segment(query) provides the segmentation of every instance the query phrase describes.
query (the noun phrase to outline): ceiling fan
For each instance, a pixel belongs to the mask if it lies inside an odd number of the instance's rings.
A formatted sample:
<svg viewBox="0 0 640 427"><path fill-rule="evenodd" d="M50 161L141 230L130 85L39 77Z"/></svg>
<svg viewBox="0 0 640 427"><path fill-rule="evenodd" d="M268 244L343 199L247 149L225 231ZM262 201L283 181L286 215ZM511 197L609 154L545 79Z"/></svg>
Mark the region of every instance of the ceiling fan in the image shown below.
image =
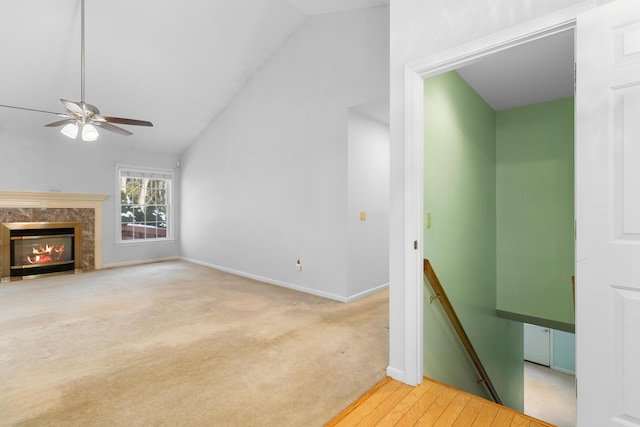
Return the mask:
<svg viewBox="0 0 640 427"><path fill-rule="evenodd" d="M142 126L154 126L151 122L147 121L107 116L101 115L97 107L85 102L85 21L84 17L85 13L85 1L81 0L81 101L71 101L60 99L65 108L65 112L61 113L29 108L5 105L0 104L0 107L2 107L53 114L64 118L61 120L44 125L47 127L56 127L63 126L61 133L70 138L75 139L80 132L83 141L96 141L99 135L97 127L125 136L132 135L132 133L114 124Z"/></svg>

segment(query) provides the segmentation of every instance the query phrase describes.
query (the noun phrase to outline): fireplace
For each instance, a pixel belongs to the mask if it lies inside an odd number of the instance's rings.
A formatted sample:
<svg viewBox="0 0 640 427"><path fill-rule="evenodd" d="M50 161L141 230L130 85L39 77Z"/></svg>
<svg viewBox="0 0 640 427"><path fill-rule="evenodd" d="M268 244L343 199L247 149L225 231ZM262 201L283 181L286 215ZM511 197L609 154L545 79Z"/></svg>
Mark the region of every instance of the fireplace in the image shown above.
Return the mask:
<svg viewBox="0 0 640 427"><path fill-rule="evenodd" d="M82 270L82 222L13 222L1 224L3 255L1 281L24 279L49 274L73 273Z"/></svg>

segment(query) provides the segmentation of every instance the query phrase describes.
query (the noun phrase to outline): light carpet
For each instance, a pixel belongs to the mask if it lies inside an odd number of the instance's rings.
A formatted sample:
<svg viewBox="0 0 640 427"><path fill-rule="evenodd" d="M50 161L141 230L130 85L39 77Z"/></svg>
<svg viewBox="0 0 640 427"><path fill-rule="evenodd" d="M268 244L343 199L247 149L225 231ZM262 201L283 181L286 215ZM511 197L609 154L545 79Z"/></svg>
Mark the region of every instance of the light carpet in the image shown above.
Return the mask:
<svg viewBox="0 0 640 427"><path fill-rule="evenodd" d="M524 409L526 414L546 421L560 427L576 427L576 410L577 405L575 383L575 376L554 370L525 360L524 365Z"/></svg>
<svg viewBox="0 0 640 427"><path fill-rule="evenodd" d="M243 278L183 261L165 262L1 284L0 289L0 425L26 426L322 426L384 377L388 358L388 291L383 291L346 304Z"/></svg>

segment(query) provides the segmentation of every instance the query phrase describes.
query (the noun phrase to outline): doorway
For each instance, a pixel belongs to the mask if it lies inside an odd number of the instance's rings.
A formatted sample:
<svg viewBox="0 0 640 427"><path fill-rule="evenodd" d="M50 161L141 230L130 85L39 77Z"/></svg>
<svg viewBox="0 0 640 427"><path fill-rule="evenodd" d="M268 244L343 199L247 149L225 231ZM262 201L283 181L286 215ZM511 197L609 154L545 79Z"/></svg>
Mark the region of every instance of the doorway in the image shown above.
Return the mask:
<svg viewBox="0 0 640 427"><path fill-rule="evenodd" d="M550 334L550 329L546 327L525 323L524 326L524 360L530 362L547 367L547 369L550 365L551 353L550 343L551 345Z"/></svg>
<svg viewBox="0 0 640 427"><path fill-rule="evenodd" d="M555 330L542 326L524 323L524 413L533 417L544 420L560 427L574 427L576 423L575 358L575 338L573 334Z"/></svg>
<svg viewBox="0 0 640 427"><path fill-rule="evenodd" d="M525 388L525 407L524 413L535 418L541 419L558 427L576 427L576 408L577 404L575 394L575 376L530 362L525 362L524 374Z"/></svg>
<svg viewBox="0 0 640 427"><path fill-rule="evenodd" d="M391 323L391 348L398 347L390 356L390 375L399 374L410 384L420 381L423 341L422 331L423 281L421 275L421 252L414 250L422 245L422 190L421 186L422 164L413 159L422 157L422 87L424 79L451 70L495 52L574 26L580 16L578 52L579 76L577 91L581 99L576 110L578 187L576 213L581 219L577 225L578 240L577 303L579 330L577 353L580 370L579 414L584 421L593 425L634 424L640 417L637 405L638 385L631 380L639 365L627 361L637 360L638 346L624 347L626 336L636 336L638 322L632 322L633 316L622 316L622 306L637 309L637 283L633 281L639 264L627 261L637 258L637 237L624 229L621 217L626 197L620 189L624 156L620 155L622 136L637 134L637 122L613 119L638 116L637 90L638 62L640 51L637 22L640 10L634 0L618 0L611 2L581 2L574 8L565 9L448 50L434 53L407 63L402 78L404 88L392 90L398 97L392 97L392 117L399 116L403 121L394 127L396 148L391 154L397 166L392 172L392 193L400 194L398 207L394 213L391 241L401 254L392 259L391 281L399 284L392 288L392 315L400 313ZM614 92L605 80L615 69L611 63L622 55L630 57L622 59L619 85ZM602 142L604 129L614 136L615 150ZM581 256L596 250L611 258ZM620 103L620 95L631 95L633 102ZM613 304L601 304L604 292ZM616 214L605 221L613 203ZM611 37L612 27L625 37ZM619 234L620 240L612 240L611 230ZM613 248L625 254L617 258ZM597 267L602 270L597 277L594 273ZM413 32L408 32L405 39L411 39ZM635 42L622 47L621 42ZM399 40L404 40L404 33L400 33ZM607 185L613 179L615 186Z"/></svg>
<svg viewBox="0 0 640 427"><path fill-rule="evenodd" d="M573 31L568 29L541 40L556 48L560 40L569 46L564 92L552 84L551 100L540 96L546 91L531 84L535 79L531 76L525 83L514 81L510 87L504 88L507 76L497 76L503 83L498 95L506 93L509 97L497 96L488 88L497 73L491 65L492 57L447 73L441 73L425 82L424 210L431 221L424 234L425 258L429 258L445 286L459 286L450 297L472 340L479 338L474 344L496 367L497 376L516 376L523 363L521 342L523 326L513 321L518 316L540 318L567 324L573 324L572 307L560 318L544 311L550 307L547 289L535 290L533 286L540 282L557 289L564 279L540 280L539 257L551 262L558 257L543 248L550 235L535 243L545 226L538 224L530 230L522 224L545 220L546 204L558 202L545 199L560 181L546 180L550 175L548 167L563 174L562 186L571 190L559 197L561 203L570 207L556 225L545 227L559 232L569 252L563 251L562 262L567 281L565 303L572 304L570 283L573 267L573 108ZM542 111L542 118L550 111L561 111L565 126L571 127L571 135L562 137L565 148L560 154L553 152L559 144L554 140L558 128L537 125L514 132L513 123L526 122L535 109ZM434 347L440 350L440 345L428 345L433 335L429 308L425 308L425 371L428 375L435 370L429 363L437 358ZM526 50L522 57L541 59L540 47L532 44L518 47ZM509 51L499 53L497 70L508 70ZM506 349L495 335L511 337L510 348ZM485 315L496 307L496 299L504 317ZM453 359L444 354L438 363L439 371ZM451 124L444 132L430 130L439 123ZM514 393L510 393L512 407L521 410ZM451 97L438 91L443 87L456 91ZM499 129L500 120L509 121L508 131ZM449 143L451 151L439 149L441 140ZM505 351L511 353L504 364L500 357ZM546 181L546 188L540 192L538 181ZM532 267L532 278L521 272ZM528 236L517 235L521 229L530 232ZM502 290L495 287L498 282L507 283ZM466 389L440 377L435 379ZM528 197L538 191L542 199ZM509 159L498 164L500 154ZM514 96L521 90L530 96ZM495 334L478 332L483 327ZM524 215L513 220L514 212ZM562 163L551 157L562 156ZM494 340L494 344L486 344L484 340ZM525 156L534 155L530 163ZM521 57L516 65L523 66ZM474 255L482 252L483 259ZM525 195L514 202L512 198ZM474 319L473 309L479 313ZM475 74L472 68L482 70ZM527 107L532 101L535 108ZM519 335L513 331L520 327ZM514 57L519 56L514 47ZM512 224L511 228L501 224Z"/></svg>

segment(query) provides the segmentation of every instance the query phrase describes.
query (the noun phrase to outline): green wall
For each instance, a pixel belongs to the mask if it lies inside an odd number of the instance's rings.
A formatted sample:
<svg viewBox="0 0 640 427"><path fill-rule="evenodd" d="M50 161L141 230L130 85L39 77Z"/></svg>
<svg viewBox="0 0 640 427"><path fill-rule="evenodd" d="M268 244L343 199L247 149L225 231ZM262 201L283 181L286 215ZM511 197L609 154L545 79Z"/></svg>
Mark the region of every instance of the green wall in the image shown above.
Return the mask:
<svg viewBox="0 0 640 427"><path fill-rule="evenodd" d="M425 80L425 155L424 164L425 212L431 212L432 226L425 230L425 258L430 260L463 324L469 337L505 404L517 410L523 410L523 337L521 324L498 317L496 310L497 289L496 193L496 114L454 71ZM425 290L424 318L425 348L425 375L478 395L487 396L484 386L477 384L478 376L446 319L438 302L429 305L428 297L433 293L427 283Z"/></svg>
<svg viewBox="0 0 640 427"><path fill-rule="evenodd" d="M552 356L552 368L575 375L575 336L574 334L556 330L552 330L552 347L553 351Z"/></svg>
<svg viewBox="0 0 640 427"><path fill-rule="evenodd" d="M519 318L527 322L573 332L574 312L571 288L571 277L574 273L574 248L573 229L574 219L573 97L496 112L497 206L497 307L503 315Z"/></svg>

